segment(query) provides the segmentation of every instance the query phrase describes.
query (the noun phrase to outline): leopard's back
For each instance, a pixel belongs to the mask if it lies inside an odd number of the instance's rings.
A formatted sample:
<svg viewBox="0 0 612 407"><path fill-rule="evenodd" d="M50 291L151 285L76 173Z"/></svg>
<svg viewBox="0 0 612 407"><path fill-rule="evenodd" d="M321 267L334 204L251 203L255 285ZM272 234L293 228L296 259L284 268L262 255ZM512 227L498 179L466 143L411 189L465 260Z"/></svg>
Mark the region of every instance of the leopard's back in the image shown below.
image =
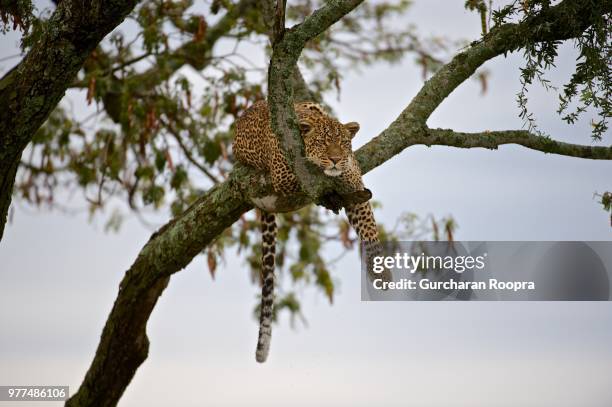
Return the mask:
<svg viewBox="0 0 612 407"><path fill-rule="evenodd" d="M274 136L271 128L268 108L266 101L259 101L248 109L237 119L235 129L235 134L233 146L233 152L237 160L243 163L261 170L269 170L271 154L278 149L278 144Z"/></svg>

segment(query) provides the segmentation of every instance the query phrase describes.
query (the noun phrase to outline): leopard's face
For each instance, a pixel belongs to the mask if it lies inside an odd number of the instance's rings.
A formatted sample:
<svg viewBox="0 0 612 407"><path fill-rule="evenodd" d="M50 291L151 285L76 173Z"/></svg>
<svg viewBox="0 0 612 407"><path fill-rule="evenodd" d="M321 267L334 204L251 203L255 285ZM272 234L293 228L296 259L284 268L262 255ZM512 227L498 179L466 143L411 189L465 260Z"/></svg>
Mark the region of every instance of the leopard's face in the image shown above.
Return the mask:
<svg viewBox="0 0 612 407"><path fill-rule="evenodd" d="M322 169L326 175L335 177L339 176L351 166L355 165L352 152L351 140L359 129L359 124L354 122L343 124L331 117L327 116L322 116L314 118L303 118L300 122L301 133L304 141L307 159Z"/></svg>

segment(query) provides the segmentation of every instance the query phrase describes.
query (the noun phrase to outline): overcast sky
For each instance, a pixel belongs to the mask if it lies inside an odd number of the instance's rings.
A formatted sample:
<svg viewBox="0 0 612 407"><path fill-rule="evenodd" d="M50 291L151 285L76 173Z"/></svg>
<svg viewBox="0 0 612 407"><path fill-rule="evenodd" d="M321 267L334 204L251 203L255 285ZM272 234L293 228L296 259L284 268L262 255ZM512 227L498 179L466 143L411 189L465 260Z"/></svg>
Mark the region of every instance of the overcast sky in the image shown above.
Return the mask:
<svg viewBox="0 0 612 407"><path fill-rule="evenodd" d="M612 403L612 309L609 303L360 303L358 255L352 252L333 268L339 287L333 307L315 290L302 290L308 327L298 324L293 330L286 321L274 328L270 359L264 366L254 363L257 324L252 315L258 289L250 283L249 272L242 260L230 254L212 282L203 259L198 257L186 270L176 274L159 302L148 325L151 352L119 404L123 406L240 406L247 405L286 406L496 406L605 407ZM33 211L18 203L0 247L0 385L69 385L74 393L89 366L104 323L116 295L118 283L152 232L135 219L128 220L117 235L104 233L102 219L88 224L86 216ZM496 151L416 147L410 148L366 176L365 182L383 206L376 216L389 225L404 211L440 217L451 213L459 225L457 240L612 240L609 218L592 194L612 189L612 163L542 154L517 146L505 146ZM340 100L329 99L341 121L358 121L361 125L355 148L377 135L404 109L423 83L420 73L409 58L394 66L379 65L346 77ZM515 101L521 57L496 58L485 65L491 74L488 92L482 97L477 81L467 81L438 108L427 124L462 131L513 129L522 127ZM471 39L478 38L478 16L463 10L464 0L417 1L405 22L421 26L422 32ZM534 88L529 102L542 128L558 140L590 145L588 120L570 128L555 115L556 97ZM561 86L572 71L575 53L571 46L564 46L551 80ZM16 36L11 33L1 40L1 58L16 53ZM601 145L611 145L609 133Z"/></svg>

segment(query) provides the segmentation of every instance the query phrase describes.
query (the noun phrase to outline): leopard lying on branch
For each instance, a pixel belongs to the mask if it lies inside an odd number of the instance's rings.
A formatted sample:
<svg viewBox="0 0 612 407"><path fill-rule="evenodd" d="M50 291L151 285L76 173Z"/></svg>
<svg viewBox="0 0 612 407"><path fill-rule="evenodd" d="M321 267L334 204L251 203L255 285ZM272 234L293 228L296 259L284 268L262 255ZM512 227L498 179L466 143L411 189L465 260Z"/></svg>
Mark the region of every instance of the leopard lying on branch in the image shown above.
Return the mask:
<svg viewBox="0 0 612 407"><path fill-rule="evenodd" d="M355 122L343 124L326 113L321 106L310 102L294 104L304 144L306 159L322 169L324 174L331 177L337 177L352 190L367 192L367 199L372 195L364 187L360 168L352 150L351 141L359 129L359 124ZM269 110L266 101L259 101L248 109L237 121L233 152L237 160L244 164L254 167L269 174L275 193L286 195L300 191L300 186L285 158L271 127ZM264 201L254 202L260 209L262 240L262 289L260 313L260 327L255 360L262 363L266 360L270 346L275 277L274 272L276 233L276 221L273 209L266 205ZM349 222L362 242L373 244L378 243L378 232L370 203L366 202L346 205L345 209Z"/></svg>

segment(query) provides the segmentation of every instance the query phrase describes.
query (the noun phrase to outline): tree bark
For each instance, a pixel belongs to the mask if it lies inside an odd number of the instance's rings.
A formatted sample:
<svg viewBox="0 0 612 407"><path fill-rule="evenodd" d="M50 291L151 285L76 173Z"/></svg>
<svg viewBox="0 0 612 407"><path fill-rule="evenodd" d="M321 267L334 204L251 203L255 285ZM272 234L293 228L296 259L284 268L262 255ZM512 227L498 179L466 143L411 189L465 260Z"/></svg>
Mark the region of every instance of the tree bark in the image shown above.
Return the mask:
<svg viewBox="0 0 612 407"><path fill-rule="evenodd" d="M246 185L240 183L238 179L251 183L251 178L246 175L244 171L236 170L229 180L212 188L207 194L177 218L170 222L155 233L144 247L134 263L126 273L119 287L119 292L104 328L94 360L77 392L67 401L66 406L115 406L140 365L147 358L149 343L146 333L146 323L158 299L163 292L172 274L182 269L218 235L235 222L251 206L245 199L242 192Z"/></svg>
<svg viewBox="0 0 612 407"><path fill-rule="evenodd" d="M9 157L6 162L0 158L0 191L12 191L14 182L21 157L21 152L16 158ZM8 213L11 202L12 193L4 194L0 193L0 240L1 240L4 228L8 218Z"/></svg>
<svg viewBox="0 0 612 407"><path fill-rule="evenodd" d="M136 0L83 1L65 0L58 3L56 9L45 26L40 38L33 46L21 62L0 80L0 240L3 235L17 167L24 149L61 99L90 53L107 34L124 20L127 15L136 5Z"/></svg>
<svg viewBox="0 0 612 407"><path fill-rule="evenodd" d="M501 145L515 144L534 150L546 153L586 159L603 160L612 160L612 146L587 146L561 142L523 130L484 131L479 133L468 133L458 132L448 129L428 129L425 137L414 137L410 143L431 146L448 146L460 148L477 148L496 149Z"/></svg>

